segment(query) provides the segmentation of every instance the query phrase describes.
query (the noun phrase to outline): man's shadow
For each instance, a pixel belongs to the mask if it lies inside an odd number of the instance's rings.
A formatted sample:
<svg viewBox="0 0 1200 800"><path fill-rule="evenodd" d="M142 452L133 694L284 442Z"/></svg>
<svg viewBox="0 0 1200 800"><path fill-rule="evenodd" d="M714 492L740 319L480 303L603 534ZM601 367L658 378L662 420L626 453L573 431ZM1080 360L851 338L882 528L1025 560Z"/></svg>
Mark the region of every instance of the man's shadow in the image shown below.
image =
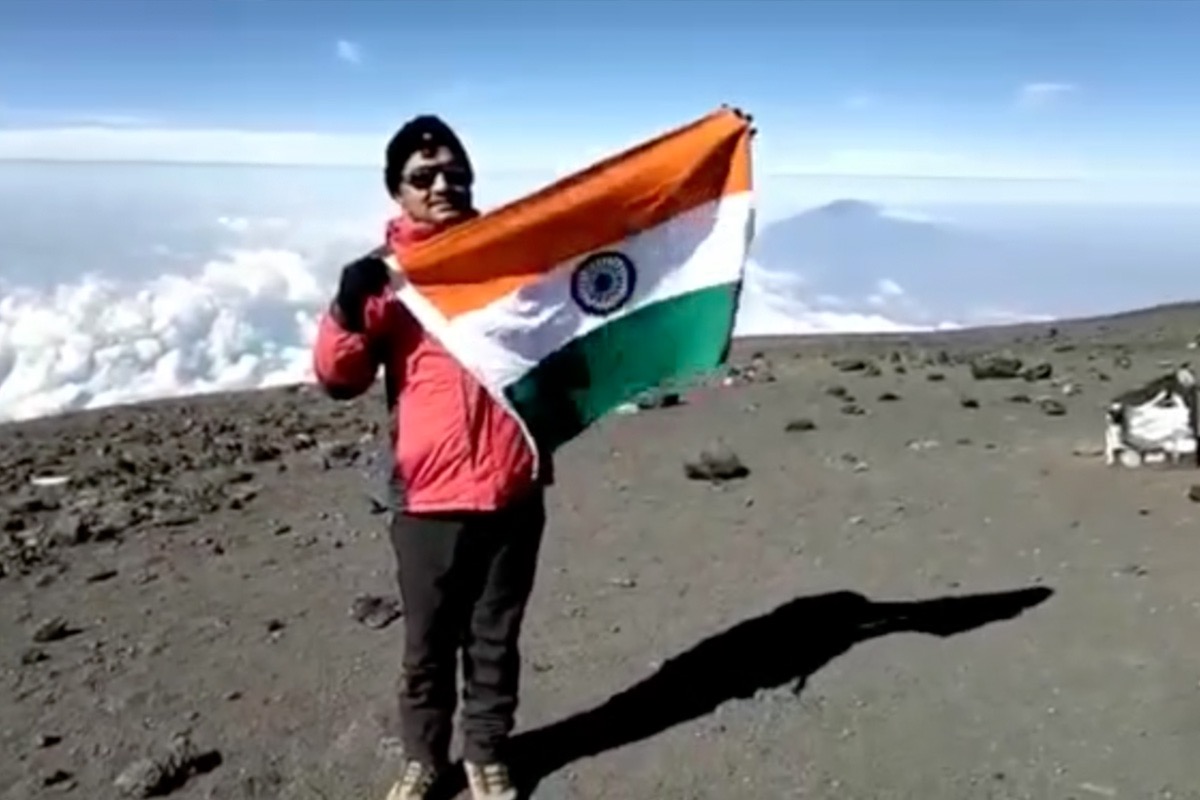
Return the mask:
<svg viewBox="0 0 1200 800"><path fill-rule="evenodd" d="M513 738L511 757L513 772L528 797L542 779L574 761L642 740L709 713L728 700L753 696L758 691L791 683L798 694L810 676L857 643L894 633L912 632L946 637L1014 617L1050 598L1054 591L1041 586L1013 591L948 597L906 602L876 602L854 592L840 592L795 599L762 616L747 620L711 637L664 663L655 673L598 706ZM463 786L445 787L452 793Z"/></svg>

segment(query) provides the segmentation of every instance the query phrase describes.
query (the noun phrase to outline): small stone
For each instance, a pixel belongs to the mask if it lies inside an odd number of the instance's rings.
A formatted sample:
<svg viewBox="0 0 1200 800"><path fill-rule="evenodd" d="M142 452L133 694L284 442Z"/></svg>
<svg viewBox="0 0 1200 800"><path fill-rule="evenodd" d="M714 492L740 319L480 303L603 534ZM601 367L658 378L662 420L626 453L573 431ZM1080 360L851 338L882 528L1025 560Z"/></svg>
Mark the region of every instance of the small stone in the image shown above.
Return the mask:
<svg viewBox="0 0 1200 800"><path fill-rule="evenodd" d="M964 397L960 399L960 406L966 409L977 409L981 406L977 399L969 397Z"/></svg>
<svg viewBox="0 0 1200 800"><path fill-rule="evenodd" d="M66 638L71 634L71 630L64 617L53 617L42 622L35 630L32 636L33 641L39 643L46 643L58 641Z"/></svg>
<svg viewBox="0 0 1200 800"><path fill-rule="evenodd" d="M743 463L737 454L726 445L721 443L716 443L707 447L694 459L685 462L684 467L685 476L692 480L703 480L718 482L744 478L749 475L749 470Z"/></svg>
<svg viewBox="0 0 1200 800"><path fill-rule="evenodd" d="M884 392L878 396L878 402L895 402L901 399L899 395L893 392Z"/></svg>
<svg viewBox="0 0 1200 800"><path fill-rule="evenodd" d="M786 423L785 428L785 432L807 432L817 429L816 423L811 418L797 418Z"/></svg>
<svg viewBox="0 0 1200 800"><path fill-rule="evenodd" d="M861 416L866 414L866 412L862 407L855 403L845 403L840 408L840 412L843 414L853 416Z"/></svg>
<svg viewBox="0 0 1200 800"><path fill-rule="evenodd" d="M652 390L644 393L635 400L635 405L642 410L649 410L669 408L681 405L682 401L681 395L676 392L654 391Z"/></svg>
<svg viewBox="0 0 1200 800"><path fill-rule="evenodd" d="M190 776L213 769L223 761L218 751L200 753L194 748L187 733L177 733L167 741L160 754L153 758L147 757L136 760L120 773L114 782L114 786L124 795L136 798L145 798L164 795L186 783Z"/></svg>
<svg viewBox="0 0 1200 800"><path fill-rule="evenodd" d="M974 359L970 363L971 376L977 380L1011 379L1018 377L1022 370L1022 361L1016 357L1004 355L988 355Z"/></svg>
<svg viewBox="0 0 1200 800"><path fill-rule="evenodd" d="M1200 484L1194 484L1189 487L1186 494L1187 498L1193 502L1200 503Z"/></svg>
<svg viewBox="0 0 1200 800"><path fill-rule="evenodd" d="M35 746L40 749L44 749L56 746L58 744L62 742L62 737L57 735L44 733L36 736L35 739Z"/></svg>
<svg viewBox="0 0 1200 800"><path fill-rule="evenodd" d="M1041 411L1048 416L1064 416L1067 412L1067 407L1061 402L1052 398L1043 398L1039 400L1038 405Z"/></svg>
<svg viewBox="0 0 1200 800"><path fill-rule="evenodd" d="M160 787L165 781L165 772L162 767L151 758L142 758L131 763L118 775L114 782L114 787L124 795L135 798L149 798L162 791Z"/></svg>
<svg viewBox="0 0 1200 800"><path fill-rule="evenodd" d="M926 375L926 380L930 382L943 382L945 379L945 374L938 372L931 372Z"/></svg>
<svg viewBox="0 0 1200 800"><path fill-rule="evenodd" d="M75 512L68 511L60 514L51 522L48 531L50 539L61 546L74 546L86 543L92 538L92 531L83 515Z"/></svg>
<svg viewBox="0 0 1200 800"><path fill-rule="evenodd" d="M871 362L865 359L855 358L841 358L831 361L831 365L835 369L841 372L862 372L869 371L871 367L875 367L875 374L879 374L878 367Z"/></svg>
<svg viewBox="0 0 1200 800"><path fill-rule="evenodd" d="M29 648L22 653L21 660L22 665L27 666L31 666L49 660L49 655L39 648Z"/></svg>
<svg viewBox="0 0 1200 800"><path fill-rule="evenodd" d="M1053 373L1053 368L1051 364L1043 361L1029 366L1022 370L1021 377L1028 382L1040 381L1049 379Z"/></svg>
<svg viewBox="0 0 1200 800"><path fill-rule="evenodd" d="M351 618L369 628L378 630L386 627L402 616L402 608L399 600L393 597L388 597L373 595L360 595L354 599L351 606L350 613Z"/></svg>
<svg viewBox="0 0 1200 800"><path fill-rule="evenodd" d="M73 776L71 773L61 769L56 769L45 776L42 780L42 785L46 787L60 786L73 780Z"/></svg>

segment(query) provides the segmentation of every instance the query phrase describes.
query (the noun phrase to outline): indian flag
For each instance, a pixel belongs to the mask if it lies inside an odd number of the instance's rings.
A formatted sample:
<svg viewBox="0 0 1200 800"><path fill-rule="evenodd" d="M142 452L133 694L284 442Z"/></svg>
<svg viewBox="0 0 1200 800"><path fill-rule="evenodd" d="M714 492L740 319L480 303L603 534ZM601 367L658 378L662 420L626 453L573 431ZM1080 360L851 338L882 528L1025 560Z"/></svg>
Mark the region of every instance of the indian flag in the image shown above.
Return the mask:
<svg viewBox="0 0 1200 800"><path fill-rule="evenodd" d="M649 389L716 369L726 360L753 224L750 130L747 120L724 108L419 244L397 268L396 295L423 325L519 420L536 452L551 452L607 413Z"/></svg>

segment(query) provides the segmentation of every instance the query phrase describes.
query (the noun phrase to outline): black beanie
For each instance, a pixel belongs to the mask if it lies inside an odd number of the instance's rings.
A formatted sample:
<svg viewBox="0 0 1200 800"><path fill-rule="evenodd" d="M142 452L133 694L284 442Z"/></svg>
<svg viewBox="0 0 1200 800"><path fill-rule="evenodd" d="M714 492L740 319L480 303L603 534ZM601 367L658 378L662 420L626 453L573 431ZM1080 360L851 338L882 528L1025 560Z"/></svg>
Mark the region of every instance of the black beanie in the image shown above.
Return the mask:
<svg viewBox="0 0 1200 800"><path fill-rule="evenodd" d="M473 169L464 146L452 129L438 117L433 115L420 115L407 122L396 132L387 145L384 176L386 188L391 196L397 193L403 177L403 169L408 160L415 152L445 146L461 163L473 180Z"/></svg>

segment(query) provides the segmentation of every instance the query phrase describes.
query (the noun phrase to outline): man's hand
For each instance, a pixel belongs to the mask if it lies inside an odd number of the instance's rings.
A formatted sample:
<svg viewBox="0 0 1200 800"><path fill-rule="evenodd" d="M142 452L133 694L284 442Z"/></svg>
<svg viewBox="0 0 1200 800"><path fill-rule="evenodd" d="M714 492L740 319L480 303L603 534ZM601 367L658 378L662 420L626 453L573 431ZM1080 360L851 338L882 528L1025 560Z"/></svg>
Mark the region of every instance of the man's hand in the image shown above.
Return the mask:
<svg viewBox="0 0 1200 800"><path fill-rule="evenodd" d="M367 256L346 266L342 272L333 305L340 325L348 332L357 333L365 333L364 311L368 298L381 294L389 286L391 277L387 266L380 257Z"/></svg>
<svg viewBox="0 0 1200 800"><path fill-rule="evenodd" d="M753 127L753 116L747 113L740 108L726 104L722 104L721 108L729 109L736 115L748 123L751 124L750 133L753 138L757 133L757 128Z"/></svg>

